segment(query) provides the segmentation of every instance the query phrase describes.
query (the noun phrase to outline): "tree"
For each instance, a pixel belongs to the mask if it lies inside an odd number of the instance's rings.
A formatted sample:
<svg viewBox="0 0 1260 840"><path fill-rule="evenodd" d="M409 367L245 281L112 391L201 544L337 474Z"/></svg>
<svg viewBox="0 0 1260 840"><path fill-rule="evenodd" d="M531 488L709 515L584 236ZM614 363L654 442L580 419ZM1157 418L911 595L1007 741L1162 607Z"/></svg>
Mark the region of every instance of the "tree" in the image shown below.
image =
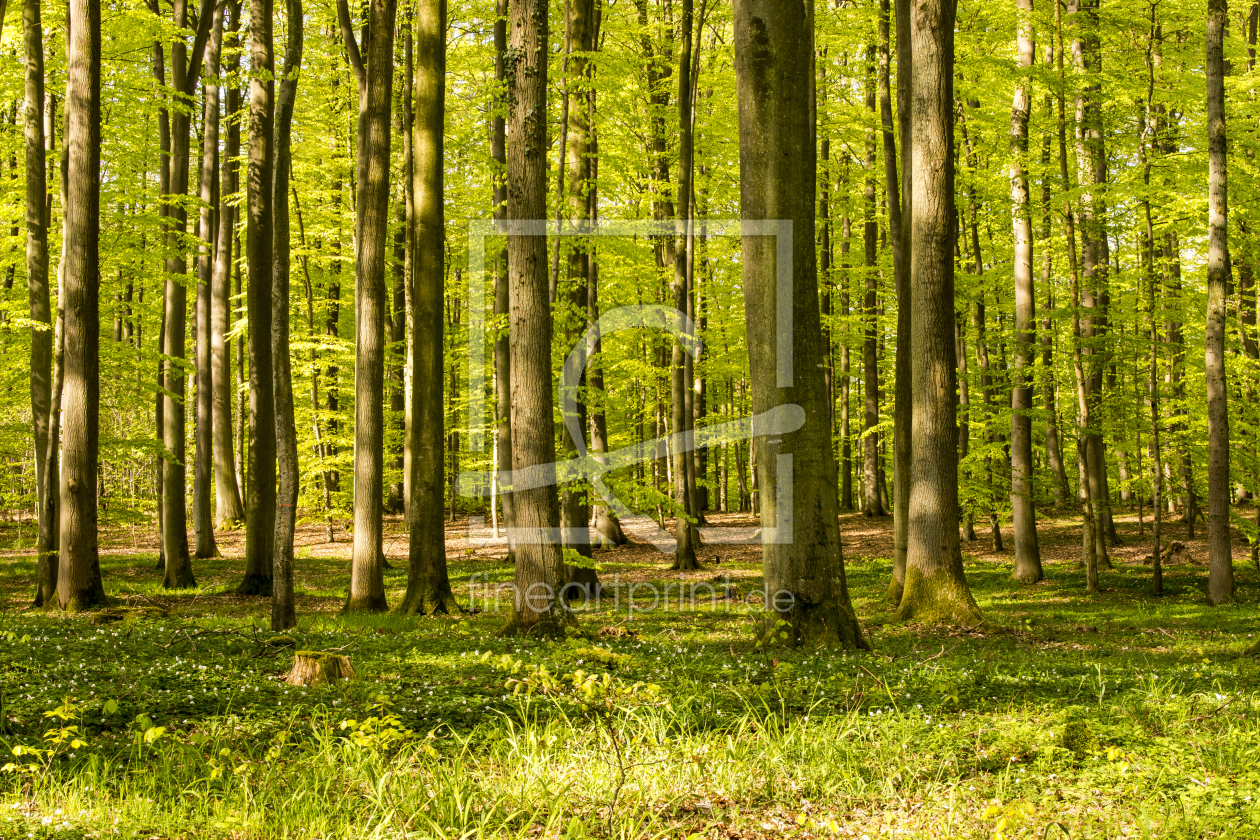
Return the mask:
<svg viewBox="0 0 1260 840"><path fill-rule="evenodd" d="M217 232L214 225L215 195L219 140L219 88L217 81L223 32L224 1L214 5L209 38L204 54L204 95L201 167L199 182L199 196L202 204L199 215L200 248L197 259L197 279L195 305L196 370L196 407L193 508L196 558L217 557L211 506L211 489L213 466L213 404L211 332L211 291Z"/></svg>
<svg viewBox="0 0 1260 840"><path fill-rule="evenodd" d="M248 147L246 264L249 276L246 305L249 324L249 445L247 465L245 575L236 592L242 595L271 595L276 513L276 440L273 361L271 352L273 253L273 219L272 198L274 159L274 51L272 25L274 6L272 0L250 0L251 64L249 87L249 138Z"/></svg>
<svg viewBox="0 0 1260 840"><path fill-rule="evenodd" d="M350 590L345 609L351 612L386 610L383 576L384 564L382 525L383 491L383 417L385 338L385 261L387 253L394 25L396 0L370 0L363 55L354 37L346 0L338 0L338 12L342 34L358 84L359 113L357 206L356 305L354 532Z"/></svg>
<svg viewBox="0 0 1260 840"><path fill-rule="evenodd" d="M559 593L564 580L562 554L555 533L559 522L558 499L555 484L551 355L552 337L545 238L530 233L546 218L546 108L548 37L548 17L546 0L518 0L510 4L509 25L510 36L508 81L509 121L507 159L507 197L511 397L513 525L517 534L512 616L503 633L558 633L572 618ZM537 478L527 487L522 479L528 472Z"/></svg>
<svg viewBox="0 0 1260 840"><path fill-rule="evenodd" d="M239 214L231 199L238 189L240 138L239 121L229 120L226 131L220 174L217 240L210 286L210 329L213 457L216 500L215 525L221 527L227 524L245 522L245 513L236 476L237 465L233 448L232 394L235 389L232 379L230 346L226 336L231 324L230 284L235 221ZM238 34L241 0L227 0L226 34ZM225 113L235 114L241 105L239 91L235 83L227 83L223 97ZM239 68L239 57L234 49L221 64L226 77L231 78Z"/></svg>
<svg viewBox="0 0 1260 840"><path fill-rule="evenodd" d="M1012 578L1025 583L1035 583L1044 577L1041 565L1033 493L1032 427L1032 372L1036 339L1035 294L1032 271L1033 257L1031 211L1026 163L1028 152L1028 127L1031 105L1030 80L1023 76L1016 82L1011 119L1011 195L1013 204L1015 313L1016 348L1012 411L1011 451L1012 479L1011 497L1015 540L1015 560ZM1017 0L1017 61L1025 74L1032 67L1034 55L1032 14L1033 0Z"/></svg>
<svg viewBox="0 0 1260 840"><path fill-rule="evenodd" d="M910 27L913 64L911 121L914 127L912 180L911 259L912 352L914 413L906 579L897 619L936 623L975 624L981 618L965 579L958 533L957 429L955 423L956 360L953 339L953 260L955 237L953 118L955 0L928 0L915 8Z"/></svg>
<svg viewBox="0 0 1260 840"><path fill-rule="evenodd" d="M289 338L290 274L289 176L292 162L291 130L303 45L303 21L301 0L286 0L287 41L280 84L275 101L274 124L274 162L271 200L273 215L273 266L271 296L272 318L271 344L275 407L274 412L278 479L272 571L272 597L271 630L279 632L296 626L293 577L294 541L300 475L299 470Z"/></svg>
<svg viewBox="0 0 1260 840"><path fill-rule="evenodd" d="M1208 418L1208 450L1209 484L1207 517L1209 550L1209 602L1216 606L1232 599L1234 586L1229 514L1230 482L1229 426L1224 342L1228 283L1230 270L1227 236L1228 226L1228 183L1224 88L1225 71L1223 45L1228 16L1227 0L1209 0L1207 15L1206 61L1209 183L1208 209L1209 213L1208 294L1205 333L1205 357Z"/></svg>
<svg viewBox="0 0 1260 840"><path fill-rule="evenodd" d="M837 473L830 440L830 413L819 359L822 343L815 256L816 154L811 104L813 17L804 4L784 4L768 0L737 0L734 9L734 41L740 140L740 207L743 220L790 220L792 241L791 314L781 320L776 314L780 285L790 279L776 276L776 237L745 235L742 241L745 312L755 415L785 418L785 433L754 439L762 508L763 562L768 597L764 634L778 634L786 621L788 644L834 643L860 649L867 645L851 605L845 577L838 523ZM777 359L779 320L792 321L791 358ZM791 464L788 480L779 469L784 461Z"/></svg>
<svg viewBox="0 0 1260 840"><path fill-rule="evenodd" d="M444 456L443 399L444 161L446 37L446 0L422 0L415 5L414 40L417 62L413 84L414 120L411 130L412 141L413 251L411 266L412 341L411 431L407 446L411 449L408 512L408 582L406 594L396 609L403 614L451 613L460 610L451 590L446 560L442 497Z"/></svg>
<svg viewBox="0 0 1260 840"><path fill-rule="evenodd" d="M71 612L90 609L105 602L99 563L97 536L97 469L99 430L99 264L101 18L99 0L70 0L67 19L67 90L65 140L68 156L63 240L64 296L64 389L62 397L63 459L60 475L60 547L57 590L59 608Z"/></svg>
<svg viewBox="0 0 1260 840"><path fill-rule="evenodd" d="M49 293L48 256L49 213L44 126L45 77L40 0L24 0L22 9L25 58L25 92L24 125L26 175L26 271L30 318L33 323L30 354L30 390L39 530L37 545L37 587L34 603L37 607L51 604L57 587L56 529L53 521L57 515L54 489L58 486L57 475L58 447L50 432L53 425L52 376L54 326Z"/></svg>
<svg viewBox="0 0 1260 840"><path fill-rule="evenodd" d="M866 131L866 173L863 195L864 223L863 227L865 295L863 305L863 391L864 395L863 454L864 498L863 511L867 517L882 517L885 513L881 500L879 482L879 400L880 390L878 360L878 287L879 273L876 267L879 223L876 218L876 164L877 148L874 126ZM876 112L875 46L868 43L866 51L865 105L872 115Z"/></svg>

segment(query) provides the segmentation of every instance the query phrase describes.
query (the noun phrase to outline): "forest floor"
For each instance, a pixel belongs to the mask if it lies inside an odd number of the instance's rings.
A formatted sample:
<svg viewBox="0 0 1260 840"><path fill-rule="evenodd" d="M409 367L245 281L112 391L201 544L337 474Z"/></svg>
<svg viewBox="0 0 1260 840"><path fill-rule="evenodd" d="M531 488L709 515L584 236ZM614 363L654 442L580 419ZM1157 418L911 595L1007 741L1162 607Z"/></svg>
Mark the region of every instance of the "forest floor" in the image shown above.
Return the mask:
<svg viewBox="0 0 1260 840"><path fill-rule="evenodd" d="M1047 580L1029 587L1009 580L1010 553L993 553L988 539L964 544L968 580L988 622L970 631L894 623L884 595L891 570L891 518L841 517L849 587L872 652L770 650L757 647L760 549L723 540L751 536L757 525L748 515L712 515L700 572L668 572L669 558L645 542L596 552L606 595L578 609L575 634L558 641L498 637L508 606L498 587L512 578L502 546L462 519L447 528L450 574L462 615L432 618L337 615L348 584L349 535L314 522L299 529L296 570L299 628L280 639L267 630L268 601L230 594L242 572L240 532L218 534L221 558L193 561L199 588L181 594L162 591L151 528L111 527L100 539L104 582L126 616L111 622L28 610L34 576L29 525L0 527L0 838L426 838L430 837L801 838L1168 838L1260 836L1260 658L1242 655L1260 633L1260 576L1242 539L1235 540L1237 602L1216 609L1206 606L1206 546L1178 523L1164 532L1187 547L1181 562L1165 567L1165 596L1150 596L1149 529L1139 538L1136 512L1116 512L1120 537L1098 596L1086 598L1079 558L1079 518L1043 516L1040 533ZM350 658L359 678L323 688L285 685L295 650L335 650ZM387 523L388 601L400 601L406 581L403 525Z"/></svg>

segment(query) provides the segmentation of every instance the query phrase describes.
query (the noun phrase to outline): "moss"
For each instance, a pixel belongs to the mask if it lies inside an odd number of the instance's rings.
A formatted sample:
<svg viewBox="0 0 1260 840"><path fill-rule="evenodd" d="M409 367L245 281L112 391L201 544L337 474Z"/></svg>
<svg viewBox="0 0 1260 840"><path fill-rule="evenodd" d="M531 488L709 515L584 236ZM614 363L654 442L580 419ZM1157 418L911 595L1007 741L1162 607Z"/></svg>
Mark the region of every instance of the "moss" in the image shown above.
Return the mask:
<svg viewBox="0 0 1260 840"><path fill-rule="evenodd" d="M975 627L983 623L983 618L973 597L964 580L955 577L944 570L930 577L925 576L921 570L911 566L906 569L906 579L900 606L895 617L899 621L913 621L925 624Z"/></svg>
<svg viewBox="0 0 1260 840"><path fill-rule="evenodd" d="M845 606L839 598L831 597L812 604L799 598L795 599L793 607L785 612L767 611L757 638L760 644L788 647L835 648L869 650L870 646L853 611Z"/></svg>
<svg viewBox="0 0 1260 840"><path fill-rule="evenodd" d="M1065 724L1061 738L1062 747L1072 752L1078 760L1082 760L1097 752L1100 747L1100 738L1089 720L1078 718L1072 718Z"/></svg>

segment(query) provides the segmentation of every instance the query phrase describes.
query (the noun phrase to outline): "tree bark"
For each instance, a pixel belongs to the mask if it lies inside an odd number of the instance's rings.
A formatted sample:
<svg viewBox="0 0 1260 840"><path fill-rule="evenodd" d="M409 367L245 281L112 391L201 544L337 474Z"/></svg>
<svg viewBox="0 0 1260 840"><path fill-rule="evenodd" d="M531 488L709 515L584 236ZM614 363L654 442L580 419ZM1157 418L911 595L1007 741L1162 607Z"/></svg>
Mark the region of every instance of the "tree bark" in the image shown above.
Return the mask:
<svg viewBox="0 0 1260 840"><path fill-rule="evenodd" d="M500 495L508 542L508 562L514 562L513 541L513 497L509 488L502 484L502 479L510 474L512 469L510 345L507 327L508 309L508 252L506 239L501 239L495 262L494 293L494 310L497 332L493 347L496 397L496 465L500 479ZM498 236L503 237L505 232L507 194L506 171L506 134L504 117L509 103L504 99L497 103L498 107L492 121L491 155L496 164L493 214ZM507 82L507 30L508 0L496 0L496 19L494 29L496 82L505 90Z"/></svg>
<svg viewBox="0 0 1260 840"><path fill-rule="evenodd" d="M34 325L31 335L30 368L30 392L40 537L37 541L37 585L34 603L37 607L51 605L55 594L57 577L56 532L51 521L57 514L56 504L51 502L57 482L48 480L56 474L57 448L55 440L50 446L50 430L53 424L52 385L52 360L55 325L50 301L48 244L49 210L44 122L45 82L41 6L39 0L24 0L22 8L25 69L24 135L26 174L25 216L26 230L26 274L30 317Z"/></svg>
<svg viewBox="0 0 1260 840"><path fill-rule="evenodd" d="M905 590L896 616L899 620L972 625L982 620L964 576L958 532L957 429L955 422L956 364L952 332L954 289L952 259L955 235L953 125L954 26L955 0L927 0L913 9L910 29L913 55L912 108L913 140L911 248L913 400L912 464Z"/></svg>
<svg viewBox="0 0 1260 840"><path fill-rule="evenodd" d="M397 610L405 614L443 614L460 611L451 590L446 560L442 498L444 461L443 392L444 137L446 44L446 0L422 0L415 5L414 42L416 69L413 82L414 121L412 127L413 256L411 282L412 325L411 450L408 510L409 558L407 591Z"/></svg>
<svg viewBox="0 0 1260 840"><path fill-rule="evenodd" d="M866 132L866 171L863 195L864 223L864 262L865 294L863 306L864 341L863 346L863 381L864 411L863 436L864 512L867 517L882 517L884 512L879 491L878 472L879 376L877 350L878 343L877 298L879 273L876 267L878 232L878 223L876 219L876 164L877 148L874 128ZM866 49L867 70L866 85L866 108L873 116L876 110L875 71L875 47L870 43Z"/></svg>
<svg viewBox="0 0 1260 840"><path fill-rule="evenodd" d="M199 193L202 204L199 215L200 247L197 262L197 280L195 306L196 364L196 405L193 507L196 558L212 558L219 554L215 541L211 502L213 463L213 399L211 345L211 288L216 246L215 213L215 180L217 173L219 137L219 65L223 31L224 1L215 5L209 38L204 56L204 95L202 148Z"/></svg>
<svg viewBox="0 0 1260 840"><path fill-rule="evenodd" d="M861 649L868 646L849 600L838 523L836 467L830 439L830 415L819 358L823 350L815 263L816 151L810 106L813 42L812 5L758 0L737 0L734 9L734 38L740 145L741 217L746 220L792 220L791 313L782 313L792 324L791 358L779 359L778 287L789 278L776 277L776 237L743 236L742 247L746 319L755 416L771 412L790 421L784 434L760 435L754 439L762 523L763 563L768 599L762 636L793 645L837 644Z"/></svg>
<svg viewBox="0 0 1260 840"><path fill-rule="evenodd" d="M1209 187L1209 233L1205 362L1208 417L1208 449L1209 485L1207 518L1209 557L1209 602L1215 606L1233 599L1234 583L1229 514L1230 482L1229 427L1225 362L1225 333L1228 283L1230 270L1227 236L1228 230L1228 180L1224 88L1225 66L1223 45L1228 16L1227 0L1209 0L1207 15L1206 59Z"/></svg>
<svg viewBox="0 0 1260 840"><path fill-rule="evenodd" d="M360 114L358 148L356 213L358 233L356 262L355 461L353 514L354 525L350 590L345 608L349 613L386 610L383 576L384 564L382 525L383 493L383 415L385 343L385 262L387 251L394 24L396 0L371 0L368 7L366 55L361 55L350 26L346 0L339 0L338 7L345 44L358 80Z"/></svg>
<svg viewBox="0 0 1260 840"><path fill-rule="evenodd" d="M296 510L300 480L290 352L290 256L289 187L291 163L291 128L303 47L303 17L301 0L286 0L287 43L274 113L274 162L271 200L273 215L273 256L271 297L272 319L271 343L275 407L274 414L277 458L277 497L273 548L271 630L279 632L296 626L293 571Z"/></svg>
<svg viewBox="0 0 1260 840"><path fill-rule="evenodd" d="M246 243L246 260L249 279L246 304L249 323L249 437L246 503L246 566L244 578L236 590L241 595L271 595L276 515L276 440L273 362L271 351L272 312L271 293L274 259L272 191L274 162L274 89L273 0L250 0L251 66L250 81L247 204L249 216Z"/></svg>
<svg viewBox="0 0 1260 840"><path fill-rule="evenodd" d="M229 199L238 191L240 129L238 120L228 120L220 174L217 244L210 286L211 411L214 458L214 477L216 500L215 526L220 529L230 523L243 524L245 515L236 474L237 465L233 448L232 396L235 389L232 377L230 344L226 336L231 327L232 311L230 286L235 222L238 212ZM239 69L239 58L233 49L223 66L224 76L228 81L224 95L225 113L235 114L240 106L238 88L230 80ZM225 35L235 35L239 32L240 0L228 0Z"/></svg>
<svg viewBox="0 0 1260 840"><path fill-rule="evenodd" d="M1044 578L1040 556L1033 490L1032 420L1034 350L1037 342L1031 213L1028 178L1026 168L1029 147L1028 134L1031 100L1028 88L1032 81L1022 74L1017 82L1013 98L1011 125L1011 193L1013 209L1015 321L1016 343L1012 397L1011 463L1012 475L1011 497L1015 552L1012 578L1024 583L1036 583ZM1016 0L1017 22L1018 64L1023 74L1030 73L1034 60L1033 21L1033 0Z"/></svg>
<svg viewBox="0 0 1260 840"><path fill-rule="evenodd" d="M57 588L59 608L71 612L97 607L105 601L98 556L96 483L99 433L99 262L101 16L99 0L70 0L67 16L67 90L65 140L68 156L63 242L64 286L64 390L62 395L63 461L60 473L60 549Z"/></svg>
<svg viewBox="0 0 1260 840"><path fill-rule="evenodd" d="M512 616L503 633L549 634L559 632L572 618L558 591L564 581L562 555L555 533L559 517L554 465L555 457L551 362L552 329L549 304L546 241L542 235L546 226L546 105L548 37L548 6L544 0L519 0L510 4L509 135L512 139L507 151L507 221L516 227L508 238L512 451L513 461L512 486L527 472L539 476L528 489L513 489L516 558Z"/></svg>

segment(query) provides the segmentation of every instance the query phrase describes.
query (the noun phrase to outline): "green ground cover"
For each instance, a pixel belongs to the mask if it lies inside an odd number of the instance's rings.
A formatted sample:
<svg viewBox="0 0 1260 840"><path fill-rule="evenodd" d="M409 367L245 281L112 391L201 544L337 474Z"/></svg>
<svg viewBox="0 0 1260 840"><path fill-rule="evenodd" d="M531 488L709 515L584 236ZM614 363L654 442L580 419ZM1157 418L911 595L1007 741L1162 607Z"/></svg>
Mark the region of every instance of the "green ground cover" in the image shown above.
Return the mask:
<svg viewBox="0 0 1260 840"><path fill-rule="evenodd" d="M108 623L23 609L34 567L4 531L10 550L0 562L0 784L0 838L249 838L642 837L1188 838L1260 836L1260 660L1242 655L1260 632L1260 573L1238 560L1238 603L1214 609L1203 602L1204 568L1190 564L1168 568L1166 598L1148 596L1150 571L1135 553L1104 574L1102 596L1084 598L1084 574L1071 559L1072 523L1047 524L1047 583L1027 588L1008 581L1008 559L991 555L969 556L967 577L989 622L979 628L943 630L892 623L883 601L891 561L860 553L874 524L847 518L849 583L874 652L773 650L753 644L756 616L738 605L759 582L755 551L724 551L689 579L739 594L628 615L624 601L582 611L575 635L555 642L499 638L503 612L485 611L448 618L338 617L334 611L348 579L343 545L299 559L300 627L284 640L265 630L265 604L222 593L239 573L239 557L196 562L201 591L175 595L160 590L153 557L121 532L104 542L103 570L108 593L137 608ZM299 689L283 683L296 649L336 650L351 658L359 680ZM659 554L633 549L600 553L604 579L677 584ZM503 582L512 570L487 552L469 548L452 553L452 578L461 603L469 602L469 577ZM391 603L398 601L406 577L401 567L388 573Z"/></svg>

